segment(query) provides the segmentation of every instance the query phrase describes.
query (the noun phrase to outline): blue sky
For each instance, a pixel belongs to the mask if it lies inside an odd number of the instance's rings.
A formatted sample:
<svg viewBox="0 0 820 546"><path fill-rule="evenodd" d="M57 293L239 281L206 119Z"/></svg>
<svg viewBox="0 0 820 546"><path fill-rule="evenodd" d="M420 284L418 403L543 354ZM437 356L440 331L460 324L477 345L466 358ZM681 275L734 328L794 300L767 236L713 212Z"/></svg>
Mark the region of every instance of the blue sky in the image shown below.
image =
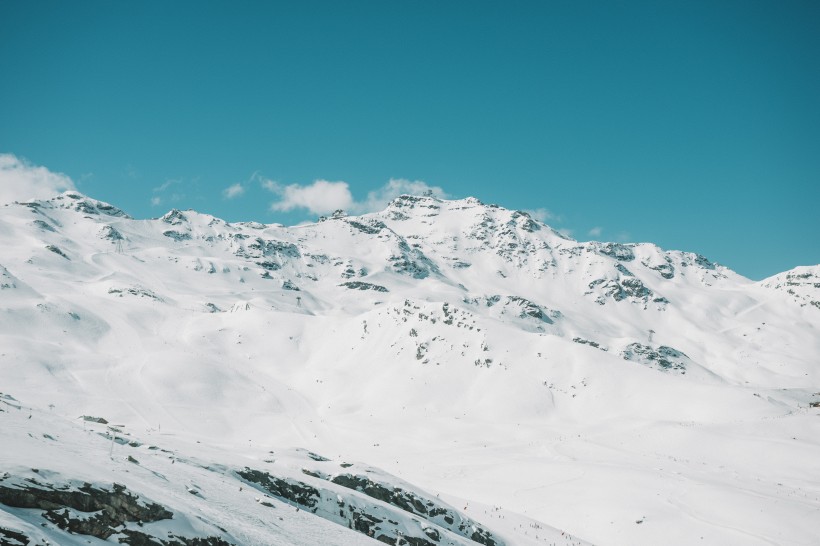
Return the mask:
<svg viewBox="0 0 820 546"><path fill-rule="evenodd" d="M87 195L114 203L137 217L156 217L170 208L193 208L231 220L296 223L338 203L361 212L377 206L397 190L430 188L439 195L476 198L510 208L533 210L577 239L652 241L665 248L697 251L754 279L820 260L820 3L815 1L655 2L432 2L1 2L0 16L0 150L67 176Z"/></svg>

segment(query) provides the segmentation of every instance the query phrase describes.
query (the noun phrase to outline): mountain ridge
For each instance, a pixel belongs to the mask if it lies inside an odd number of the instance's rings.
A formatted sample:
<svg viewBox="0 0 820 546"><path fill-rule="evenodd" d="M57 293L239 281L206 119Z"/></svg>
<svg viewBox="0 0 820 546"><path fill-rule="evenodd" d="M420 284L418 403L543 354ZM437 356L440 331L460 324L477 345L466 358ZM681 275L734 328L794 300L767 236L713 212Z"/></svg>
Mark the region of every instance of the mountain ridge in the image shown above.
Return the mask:
<svg viewBox="0 0 820 546"><path fill-rule="evenodd" d="M71 191L51 199L0 207L0 288L3 391L30 409L34 425L15 420L20 432L2 462L19 467L33 448L25 430L57 437L52 426L78 447L77 416L102 416L139 440L131 456L147 466L156 457L146 446L161 440L182 461L201 460L201 466L260 469L268 452L299 446L337 461L365 460L411 482L454 499L455 506L504 506L504 511L462 512L504 544L536 544L527 527L506 524L526 512L554 542L560 529L597 544L648 544L669 539L671 528L682 545L706 536L725 544L772 540L809 544L819 534L803 512L791 505L798 494L812 511L817 508L818 447L808 432L816 429L820 311L817 266L797 268L756 283L695 253L662 250L651 243L576 242L526 214L479 202L401 195L380 212L351 217L339 212L309 224L289 227L251 222L231 223L194 211L172 210L157 219L135 220L116 207ZM273 532L267 522L236 524L214 515L220 540ZM326 516L337 523L389 533L380 507L367 516ZM389 528L391 541L404 532L437 545L447 533L436 526L439 542L409 521ZM298 487L330 487L323 495L340 494L328 481L307 475ZM290 469L312 468L301 455L276 478L297 484ZM221 472L199 476L213 487L240 479ZM151 478L129 481L129 488L163 491ZM701 485L708 498L691 495L676 475ZM733 499L738 508L716 513L713 498ZM769 464L798 458L803 474ZM192 514L187 494L168 500ZM98 464L107 466L105 448L93 443ZM276 502L295 502L277 485ZM167 475L164 463L156 458L155 471ZM79 469L65 461L63 474Z"/></svg>

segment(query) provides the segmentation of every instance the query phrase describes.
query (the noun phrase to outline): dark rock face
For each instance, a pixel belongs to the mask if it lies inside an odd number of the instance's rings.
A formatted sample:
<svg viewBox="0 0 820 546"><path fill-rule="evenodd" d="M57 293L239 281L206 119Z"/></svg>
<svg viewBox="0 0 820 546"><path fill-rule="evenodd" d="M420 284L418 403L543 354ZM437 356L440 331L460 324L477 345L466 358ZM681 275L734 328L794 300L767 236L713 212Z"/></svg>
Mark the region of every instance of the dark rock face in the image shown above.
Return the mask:
<svg viewBox="0 0 820 546"><path fill-rule="evenodd" d="M104 226L101 230L100 237L111 241L117 241L124 240L124 238L120 232L111 226Z"/></svg>
<svg viewBox="0 0 820 546"><path fill-rule="evenodd" d="M155 300L160 302L165 301L150 290L134 287L129 288L120 289L118 288L109 288L108 294L116 295L120 297L126 294L139 297L143 297Z"/></svg>
<svg viewBox="0 0 820 546"><path fill-rule="evenodd" d="M606 243L598 246L597 249L599 253L616 259L620 261L632 261L635 257L633 252L630 246L618 243Z"/></svg>
<svg viewBox="0 0 820 546"><path fill-rule="evenodd" d="M70 260L70 258L58 247L54 245L47 245L46 248L48 250L68 260Z"/></svg>
<svg viewBox="0 0 820 546"><path fill-rule="evenodd" d="M694 260L696 265L706 269L713 270L716 268L716 265L705 257L701 255L697 254Z"/></svg>
<svg viewBox="0 0 820 546"><path fill-rule="evenodd" d="M272 261L261 261L256 263L257 265L268 271L276 271L281 269L281 265L276 262Z"/></svg>
<svg viewBox="0 0 820 546"><path fill-rule="evenodd" d="M515 296L509 296L509 302L520 306L522 310L520 316L522 318L528 316L549 324L555 323L549 315L550 313L540 306L531 301L521 297Z"/></svg>
<svg viewBox="0 0 820 546"><path fill-rule="evenodd" d="M114 528L126 522L149 522L172 518L173 514L159 504L152 503L142 504L138 496L131 493L123 486L114 483L111 490L96 488L87 483L79 487L65 486L59 488L46 484L40 484L31 480L27 486L21 487L17 484L9 486L0 483L0 502L9 506L21 508L37 508L46 510L50 518L62 521L63 516L57 514L71 509L82 512L100 512L94 518ZM114 532L112 528L103 539Z"/></svg>
<svg viewBox="0 0 820 546"><path fill-rule="evenodd" d="M495 546L499 544L490 532L471 521L458 517L460 521L458 526L454 525L458 515L451 510L436 504L433 500L420 497L413 492L379 483L366 476L347 473L334 476L330 481L341 486L364 493L366 495L396 507L406 512L424 517L431 520L440 519L444 521L435 522L450 530L475 542L489 546ZM437 530L430 528L427 536L437 542L441 538ZM421 537L416 540L426 541ZM419 542L420 545L428 542ZM409 536L404 539L409 540Z"/></svg>
<svg viewBox="0 0 820 546"><path fill-rule="evenodd" d="M282 283L282 287L284 290L297 291L301 291L301 289L295 284L292 281L288 280L284 280Z"/></svg>
<svg viewBox="0 0 820 546"><path fill-rule="evenodd" d="M272 257L295 258L301 257L301 253L295 244L277 240L269 240L257 238L247 246L253 257Z"/></svg>
<svg viewBox="0 0 820 546"><path fill-rule="evenodd" d="M350 281L338 285L344 287L351 289L362 290L373 290L379 292L388 292L388 289L386 287L365 282L359 281Z"/></svg>
<svg viewBox="0 0 820 546"><path fill-rule="evenodd" d="M81 417L84 421L88 422L92 422L106 425L109 423L107 420L101 417L92 416L86 415L81 416Z"/></svg>
<svg viewBox="0 0 820 546"><path fill-rule="evenodd" d="M389 204L388 211L402 212L402 210L409 211L415 209L427 209L427 215L431 215L430 213L436 212L440 207L438 200L430 196L414 196L405 194L397 197Z"/></svg>
<svg viewBox="0 0 820 546"><path fill-rule="evenodd" d="M523 297L517 296L502 296L497 294L486 296L482 298L464 299L464 303L475 305L479 305L482 303L488 307L492 307L501 304L505 312L509 311L515 314L518 318L525 319L534 319L539 323L552 324L563 316L560 311L549 309Z"/></svg>
<svg viewBox="0 0 820 546"><path fill-rule="evenodd" d="M131 218L124 211L107 203L99 202L99 201L95 203L96 212L110 216L126 218Z"/></svg>
<svg viewBox="0 0 820 546"><path fill-rule="evenodd" d="M311 508L315 507L320 498L319 490L305 483L283 479L271 475L266 472L246 468L237 472L238 475L249 482L258 484L275 496L305 507Z"/></svg>
<svg viewBox="0 0 820 546"><path fill-rule="evenodd" d="M667 262L662 264L656 265L651 265L644 263L645 266L650 269L658 272L662 277L666 279L670 279L674 278L675 274L675 270L672 264Z"/></svg>
<svg viewBox="0 0 820 546"><path fill-rule="evenodd" d="M590 340L585 339L578 337L573 338L573 342L584 345L587 345L606 352L608 349L602 346L597 342Z"/></svg>
<svg viewBox="0 0 820 546"><path fill-rule="evenodd" d="M521 229L530 233L541 230L541 226L531 218L530 214L522 211L514 211L512 214L512 221Z"/></svg>
<svg viewBox="0 0 820 546"><path fill-rule="evenodd" d="M596 302L602 305L606 304L605 297L610 297L617 302L629 299L633 302L647 303L654 294L649 288L645 286L641 280L633 276L626 276L618 279L596 279L589 284L589 290L599 290L604 294L596 299ZM658 300L654 300L659 303L664 303Z"/></svg>
<svg viewBox="0 0 820 546"><path fill-rule="evenodd" d="M636 342L629 345L625 348L622 354L624 359L637 361L663 371L676 371L682 374L686 374L686 364L689 359L685 353L671 347L665 346L660 346L656 348Z"/></svg>
<svg viewBox="0 0 820 546"><path fill-rule="evenodd" d="M305 475L340 486L345 489L320 488L294 479L275 477L268 472L246 468L235 473L240 477L274 496L308 510L320 517L339 523L386 544L398 544L397 537L401 535L401 543L422 546L436 546L441 540L443 528L480 544L491 546L503 546L501 542L489 531L451 509L432 500L387 483L382 483L365 475L347 473L331 476L321 471L301 470ZM400 528L397 509L427 521L423 525L414 518L417 528L413 530ZM382 502L363 502L363 495ZM352 491L344 494L344 489Z"/></svg>
<svg viewBox="0 0 820 546"><path fill-rule="evenodd" d="M64 197L71 200L62 208L72 208L71 204L73 201L73 209L78 212L88 215L97 215L102 214L115 217L130 218L125 212L107 203L88 198L76 192L67 192L62 195L55 198L51 201L63 201Z"/></svg>
<svg viewBox="0 0 820 546"><path fill-rule="evenodd" d="M161 218L162 221L171 225L180 225L189 222L187 218L182 212L177 209L172 209Z"/></svg>
<svg viewBox="0 0 820 546"><path fill-rule="evenodd" d="M625 293L633 298L644 299L652 295L652 291L646 287L644 285L639 279L633 277L621 279L621 285Z"/></svg>
<svg viewBox="0 0 820 546"><path fill-rule="evenodd" d="M360 491L369 496L398 507L408 512L427 515L428 511L424 503L418 498L399 489L390 489L363 476L348 474L342 474L332 478L331 481L344 487Z"/></svg>
<svg viewBox="0 0 820 546"><path fill-rule="evenodd" d="M9 529L0 526L0 546L27 546L30 544L30 540L25 534Z"/></svg>
<svg viewBox="0 0 820 546"><path fill-rule="evenodd" d="M130 546L233 546L219 537L194 537L192 538L174 535L167 536L167 540L157 538L138 531L126 530L121 531L126 537L119 540L121 544L127 544Z"/></svg>
<svg viewBox="0 0 820 546"><path fill-rule="evenodd" d="M33 221L34 225L41 229L46 231L55 232L55 229L48 223L42 220L38 219Z"/></svg>
<svg viewBox="0 0 820 546"><path fill-rule="evenodd" d="M391 256L388 259L393 270L398 273L404 275L417 279L422 279L427 278L430 274L439 272L437 267L422 251L417 248L413 248L403 239L398 242L398 253Z"/></svg>
<svg viewBox="0 0 820 546"><path fill-rule="evenodd" d="M64 531L75 534L92 536L105 540L115 534L127 535L119 542L135 546L232 546L219 537L191 538L172 536L167 540L159 539L144 532L125 528L126 523L149 523L173 518L173 513L160 504L142 501L139 496L129 491L122 485L114 484L108 489L85 483L81 485L66 484L62 485L43 484L31 479L25 480L13 480L10 484L3 483L8 478L0 478L0 504L17 508L34 508L44 510L42 517ZM0 529L0 544L28 544L29 539L16 533ZM7 541L4 533L12 538Z"/></svg>
<svg viewBox="0 0 820 546"><path fill-rule="evenodd" d="M346 223L355 229L369 235L376 235L386 228L385 224L383 222L376 220L371 219L367 220L346 220Z"/></svg>
<svg viewBox="0 0 820 546"><path fill-rule="evenodd" d="M634 277L634 274L624 266L620 263L617 263L615 267L623 276L630 277Z"/></svg>
<svg viewBox="0 0 820 546"><path fill-rule="evenodd" d="M178 242L189 240L192 238L190 233L172 230L163 231L163 235L172 239Z"/></svg>

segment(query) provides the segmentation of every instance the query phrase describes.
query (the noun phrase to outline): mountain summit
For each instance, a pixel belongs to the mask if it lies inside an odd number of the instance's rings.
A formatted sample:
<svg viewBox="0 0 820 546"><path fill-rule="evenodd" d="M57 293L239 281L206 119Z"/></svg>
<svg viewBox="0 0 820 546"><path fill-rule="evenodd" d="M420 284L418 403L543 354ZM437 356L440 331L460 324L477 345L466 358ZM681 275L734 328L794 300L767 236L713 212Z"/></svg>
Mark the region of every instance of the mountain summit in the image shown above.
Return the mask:
<svg viewBox="0 0 820 546"><path fill-rule="evenodd" d="M692 544L816 543L819 538L820 459L818 411L820 404L820 276L818 266L802 267L756 283L698 254L663 250L650 243L577 242L523 213L480 202L402 195L378 213L350 217L342 211L299 227L229 222L193 211L172 210L157 220L135 220L116 207L71 191L51 199L0 206L0 427L0 440L0 543L96 544L103 540L132 544L552 544Z"/></svg>

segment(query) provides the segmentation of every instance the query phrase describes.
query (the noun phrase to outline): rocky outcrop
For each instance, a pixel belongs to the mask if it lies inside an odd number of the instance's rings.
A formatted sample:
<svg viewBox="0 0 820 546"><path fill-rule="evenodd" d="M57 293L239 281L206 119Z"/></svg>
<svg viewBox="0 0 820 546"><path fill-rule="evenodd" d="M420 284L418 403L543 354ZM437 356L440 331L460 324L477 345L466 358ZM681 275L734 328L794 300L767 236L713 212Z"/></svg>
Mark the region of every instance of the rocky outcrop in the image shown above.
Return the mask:
<svg viewBox="0 0 820 546"><path fill-rule="evenodd" d="M247 468L243 470L237 471L237 475L249 482L256 483L276 497L307 508L314 508L320 500L320 495L318 489L309 485L295 481L276 477L264 472Z"/></svg>
<svg viewBox="0 0 820 546"><path fill-rule="evenodd" d="M163 231L163 235L176 241L179 242L190 240L192 237L190 233L182 231L170 230Z"/></svg>
<svg viewBox="0 0 820 546"><path fill-rule="evenodd" d="M145 501L122 485L114 484L109 488L90 484L69 482L58 485L41 483L33 479L19 479L6 475L0 478L0 504L15 508L31 508L43 510L41 517L64 531L74 534L90 536L105 540L117 535L120 543L135 546L151 545L174 546L230 546L230 543L219 537L188 537L169 535L159 538L144 530L127 527L131 523L141 525L173 518L173 513L162 505ZM28 536L6 530L5 534L21 544L28 544ZM15 544L3 538L4 532L0 530L0 544Z"/></svg>
<svg viewBox="0 0 820 546"><path fill-rule="evenodd" d="M410 491L368 476L348 472L332 476L318 469L302 469L303 474L316 480L315 485L290 478L277 477L268 472L247 468L235 472L238 476L267 493L325 519L338 523L387 544L409 544L419 546L434 546L459 543L464 539L488 546L502 546L502 542L490 531L463 516L452 508ZM459 541L443 540L449 532L459 537ZM323 481L327 486L318 487ZM352 465L342 465L347 468Z"/></svg>
<svg viewBox="0 0 820 546"><path fill-rule="evenodd" d="M369 283L360 281L350 281L339 284L339 286L351 289L360 290L372 290L378 292L387 292L389 291L386 287L379 285Z"/></svg>
<svg viewBox="0 0 820 546"><path fill-rule="evenodd" d="M677 372L681 374L686 374L687 364L690 360L686 354L678 350L671 347L661 345L656 348L636 342L630 344L622 351L622 355L625 360L635 361L659 370L669 372Z"/></svg>
<svg viewBox="0 0 820 546"><path fill-rule="evenodd" d="M620 261L630 261L634 260L635 256L631 246L619 243L611 243L596 244L596 249L599 253L613 258Z"/></svg>
<svg viewBox="0 0 820 546"><path fill-rule="evenodd" d="M426 518L440 526L475 542L489 546L495 546L501 544L491 532L472 521L464 517L453 509L417 494L389 484L374 481L371 477L349 473L345 473L331 477L331 482L362 493L396 507L406 512Z"/></svg>

